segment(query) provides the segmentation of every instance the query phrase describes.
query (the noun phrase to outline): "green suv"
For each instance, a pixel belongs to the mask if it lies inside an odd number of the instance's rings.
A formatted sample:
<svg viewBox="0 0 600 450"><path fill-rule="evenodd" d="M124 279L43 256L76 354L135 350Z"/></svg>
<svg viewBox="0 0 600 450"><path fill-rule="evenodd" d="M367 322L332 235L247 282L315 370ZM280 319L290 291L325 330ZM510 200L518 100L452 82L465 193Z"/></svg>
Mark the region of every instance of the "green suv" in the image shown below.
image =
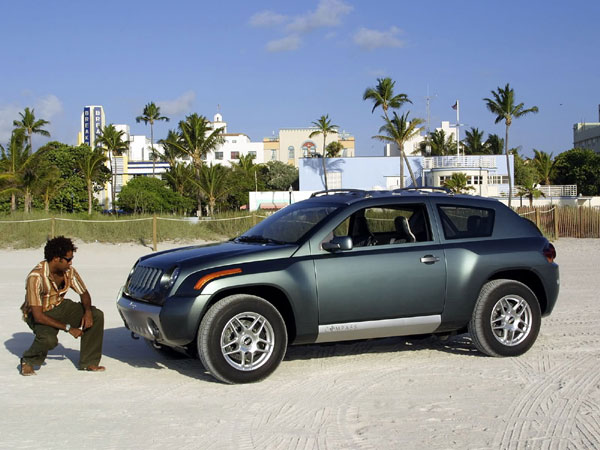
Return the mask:
<svg viewBox="0 0 600 450"><path fill-rule="evenodd" d="M521 217L497 200L467 195L453 195L433 189L408 189L392 191L339 190L315 193L310 199L287 206L236 238L224 243L181 248L144 256L137 261L119 295L117 306L127 329L159 346L172 347L198 354L206 370L225 383L255 382L270 375L284 358L288 344L306 344L403 335L469 333L477 349L490 356L517 356L527 351L536 341L542 317L551 313L559 293L559 272L554 248L532 222Z"/></svg>

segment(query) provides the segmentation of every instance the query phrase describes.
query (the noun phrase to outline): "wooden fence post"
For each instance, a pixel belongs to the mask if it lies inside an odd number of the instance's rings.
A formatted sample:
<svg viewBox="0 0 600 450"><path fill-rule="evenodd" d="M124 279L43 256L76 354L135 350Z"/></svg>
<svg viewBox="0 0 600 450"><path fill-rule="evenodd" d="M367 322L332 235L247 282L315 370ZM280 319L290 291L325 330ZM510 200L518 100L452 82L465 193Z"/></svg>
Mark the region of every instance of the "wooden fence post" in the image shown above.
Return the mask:
<svg viewBox="0 0 600 450"><path fill-rule="evenodd" d="M252 223L254 227L257 223L257 217L255 212L253 212L252 215Z"/></svg>
<svg viewBox="0 0 600 450"><path fill-rule="evenodd" d="M156 214L153 214L153 220L152 224L153 232L153 251L157 252L157 218Z"/></svg>
<svg viewBox="0 0 600 450"><path fill-rule="evenodd" d="M50 237L51 239L55 237L55 219L53 216L51 219L51 232Z"/></svg>
<svg viewBox="0 0 600 450"><path fill-rule="evenodd" d="M555 240L558 240L559 238L559 225L558 220L559 222L558 206L555 206L554 209L554 232Z"/></svg>
<svg viewBox="0 0 600 450"><path fill-rule="evenodd" d="M540 212L538 208L536 208L535 211L535 223L538 228L540 228Z"/></svg>

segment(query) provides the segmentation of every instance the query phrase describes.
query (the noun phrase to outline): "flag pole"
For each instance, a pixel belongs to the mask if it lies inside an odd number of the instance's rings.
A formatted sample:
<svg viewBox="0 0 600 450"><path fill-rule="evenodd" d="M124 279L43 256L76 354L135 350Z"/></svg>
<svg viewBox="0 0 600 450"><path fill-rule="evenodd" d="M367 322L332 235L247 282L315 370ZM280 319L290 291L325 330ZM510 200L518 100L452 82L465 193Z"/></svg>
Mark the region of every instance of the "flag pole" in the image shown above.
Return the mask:
<svg viewBox="0 0 600 450"><path fill-rule="evenodd" d="M460 157L460 118L459 120L460 112L460 108L459 101L457 98L456 103L456 117L457 145L457 156Z"/></svg>

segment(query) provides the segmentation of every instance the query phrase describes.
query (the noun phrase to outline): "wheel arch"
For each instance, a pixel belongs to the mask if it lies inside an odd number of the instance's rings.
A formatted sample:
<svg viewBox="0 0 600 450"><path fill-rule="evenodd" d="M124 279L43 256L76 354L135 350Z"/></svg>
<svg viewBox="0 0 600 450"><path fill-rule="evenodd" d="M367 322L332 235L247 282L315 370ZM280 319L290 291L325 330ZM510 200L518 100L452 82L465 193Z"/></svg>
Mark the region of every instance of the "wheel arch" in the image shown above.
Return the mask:
<svg viewBox="0 0 600 450"><path fill-rule="evenodd" d="M508 279L520 282L530 288L535 295L538 301L543 316L548 309L548 299L542 282L539 276L530 270L507 270L496 273L486 281L490 281L500 279Z"/></svg>
<svg viewBox="0 0 600 450"><path fill-rule="evenodd" d="M222 290L216 293L205 306L204 312L200 318L201 319L212 306L221 300L232 295L241 294L253 295L262 298L272 304L280 313L284 321L288 336L288 342L292 342L296 337L297 332L294 312L289 299L285 293L280 289L274 286L264 285L246 286L234 287Z"/></svg>

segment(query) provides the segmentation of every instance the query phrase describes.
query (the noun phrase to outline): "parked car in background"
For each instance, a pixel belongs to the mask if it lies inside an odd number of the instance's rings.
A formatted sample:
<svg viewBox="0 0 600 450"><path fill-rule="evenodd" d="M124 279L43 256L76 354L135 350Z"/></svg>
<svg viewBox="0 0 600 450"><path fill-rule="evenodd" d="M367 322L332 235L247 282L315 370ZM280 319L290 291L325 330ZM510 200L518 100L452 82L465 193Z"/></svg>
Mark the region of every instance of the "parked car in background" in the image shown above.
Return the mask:
<svg viewBox="0 0 600 450"><path fill-rule="evenodd" d="M468 195L455 195L431 189L405 189L393 191L372 191L345 190L316 193L310 199L287 206L238 237L224 243L180 248L144 256L136 262L117 300L117 307L127 328L158 346L176 347L198 355L207 371L226 384L260 381L274 371L284 357L288 344L306 344L416 334L447 334L469 332L478 350L489 356L519 356L535 343L543 316L551 314L559 293L559 271L554 247L533 224L496 200Z"/></svg>

